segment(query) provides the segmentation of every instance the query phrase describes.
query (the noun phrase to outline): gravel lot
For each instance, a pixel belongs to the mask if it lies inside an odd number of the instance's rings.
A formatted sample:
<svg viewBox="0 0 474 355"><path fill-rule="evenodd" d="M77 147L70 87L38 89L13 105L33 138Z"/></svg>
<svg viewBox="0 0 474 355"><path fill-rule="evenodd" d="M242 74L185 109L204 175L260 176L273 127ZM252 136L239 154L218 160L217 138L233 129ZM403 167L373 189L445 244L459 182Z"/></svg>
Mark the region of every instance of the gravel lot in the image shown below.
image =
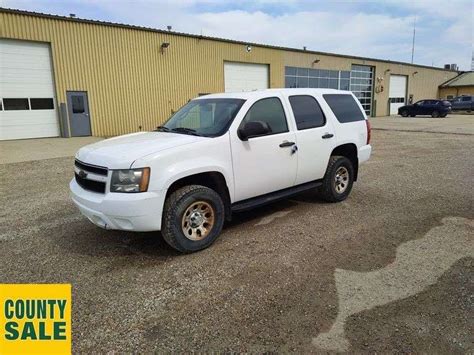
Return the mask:
<svg viewBox="0 0 474 355"><path fill-rule="evenodd" d="M211 248L193 255L179 255L165 244L158 233L129 233L104 231L92 225L79 214L68 197L68 183L72 174L73 158L68 157L0 165L0 192L2 209L0 219L0 276L4 283L71 283L73 287L73 352L232 351L265 352L318 352L325 350L360 352L422 352L473 353L474 244L473 239L473 199L474 135L409 131L373 130L373 158L360 169L360 178L348 200L339 204L327 204L308 194L236 216ZM446 127L453 124L446 118Z"/></svg>

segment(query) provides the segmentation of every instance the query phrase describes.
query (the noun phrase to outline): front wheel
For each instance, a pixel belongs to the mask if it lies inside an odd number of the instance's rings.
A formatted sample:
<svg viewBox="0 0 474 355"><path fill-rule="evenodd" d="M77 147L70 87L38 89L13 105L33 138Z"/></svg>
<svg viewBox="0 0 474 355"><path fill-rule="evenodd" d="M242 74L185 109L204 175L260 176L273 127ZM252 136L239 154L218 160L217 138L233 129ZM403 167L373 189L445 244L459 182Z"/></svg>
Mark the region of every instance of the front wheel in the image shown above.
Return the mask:
<svg viewBox="0 0 474 355"><path fill-rule="evenodd" d="M224 205L220 195L213 190L207 187L199 185L189 185L175 191L166 199L162 219L162 234L164 239L170 246L179 251L185 253L193 252L204 249L211 245L221 232L224 223L225 215Z"/></svg>
<svg viewBox="0 0 474 355"><path fill-rule="evenodd" d="M331 156L328 165L326 173L323 179L322 185L319 189L320 196L325 200L329 202L339 202L345 200L351 192L354 176L354 168L350 160L343 156Z"/></svg>
<svg viewBox="0 0 474 355"><path fill-rule="evenodd" d="M402 110L400 113L402 117L408 117L409 114L407 110Z"/></svg>

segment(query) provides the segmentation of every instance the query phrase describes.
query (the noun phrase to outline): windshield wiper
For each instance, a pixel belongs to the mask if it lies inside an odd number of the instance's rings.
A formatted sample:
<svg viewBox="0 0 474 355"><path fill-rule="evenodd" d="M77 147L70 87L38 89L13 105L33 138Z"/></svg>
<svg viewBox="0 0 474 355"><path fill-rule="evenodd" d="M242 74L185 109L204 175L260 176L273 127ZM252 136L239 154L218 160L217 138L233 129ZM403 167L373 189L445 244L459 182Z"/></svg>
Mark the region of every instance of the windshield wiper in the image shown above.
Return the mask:
<svg viewBox="0 0 474 355"><path fill-rule="evenodd" d="M191 135L202 136L195 130L190 128L182 127L177 127L170 130L174 132L189 134Z"/></svg>
<svg viewBox="0 0 474 355"><path fill-rule="evenodd" d="M172 131L168 128L164 126L159 126L154 130L156 131L169 132Z"/></svg>

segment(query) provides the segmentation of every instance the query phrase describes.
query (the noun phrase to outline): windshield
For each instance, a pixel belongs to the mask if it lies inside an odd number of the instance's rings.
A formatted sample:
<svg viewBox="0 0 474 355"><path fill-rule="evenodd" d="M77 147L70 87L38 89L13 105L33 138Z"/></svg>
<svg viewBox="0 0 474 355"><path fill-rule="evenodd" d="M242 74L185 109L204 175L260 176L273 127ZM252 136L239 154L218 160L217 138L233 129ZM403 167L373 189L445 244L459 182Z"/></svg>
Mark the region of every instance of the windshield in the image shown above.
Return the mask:
<svg viewBox="0 0 474 355"><path fill-rule="evenodd" d="M164 125L159 127L158 130L167 132L170 131L177 133L192 134L203 136L215 137L221 135L226 132L245 100L241 99L219 98L214 99L201 99L191 101L184 106L169 118L169 119Z"/></svg>

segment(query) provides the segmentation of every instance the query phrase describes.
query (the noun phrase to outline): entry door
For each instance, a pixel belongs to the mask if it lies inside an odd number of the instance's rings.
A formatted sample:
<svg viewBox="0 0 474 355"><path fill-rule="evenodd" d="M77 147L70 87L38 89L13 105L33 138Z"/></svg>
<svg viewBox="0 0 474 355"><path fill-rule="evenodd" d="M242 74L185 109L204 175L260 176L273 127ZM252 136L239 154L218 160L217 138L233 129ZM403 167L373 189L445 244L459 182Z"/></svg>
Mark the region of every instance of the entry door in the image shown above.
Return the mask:
<svg viewBox="0 0 474 355"><path fill-rule="evenodd" d="M88 101L86 92L67 92L67 98L70 124L71 136L91 136L91 129L89 109Z"/></svg>
<svg viewBox="0 0 474 355"><path fill-rule="evenodd" d="M231 132L231 144L235 186L235 202L294 186L297 170L297 155L291 143L296 141L296 134L289 129L285 111L279 98L272 97L257 101L250 108L240 124L241 127L246 122L257 121L266 122L273 132L266 135L249 138L246 142L240 139L236 131Z"/></svg>

